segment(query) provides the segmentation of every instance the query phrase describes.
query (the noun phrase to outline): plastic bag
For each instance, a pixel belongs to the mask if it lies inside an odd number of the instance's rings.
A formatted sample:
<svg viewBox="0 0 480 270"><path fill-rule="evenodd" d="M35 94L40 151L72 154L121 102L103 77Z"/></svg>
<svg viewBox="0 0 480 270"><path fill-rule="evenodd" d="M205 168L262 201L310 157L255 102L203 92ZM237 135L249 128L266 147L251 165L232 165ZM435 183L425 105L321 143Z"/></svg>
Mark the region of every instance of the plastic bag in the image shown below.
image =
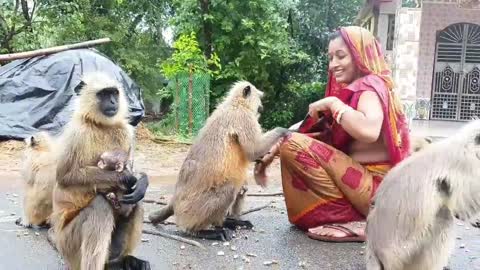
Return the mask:
<svg viewBox="0 0 480 270"><path fill-rule="evenodd" d="M79 91L78 87L83 75L88 72L101 71L114 77L122 84L128 98L129 108L129 123L135 127L144 117L145 111L141 90L133 80L117 65L94 49L78 49L65 51L49 55L17 60L0 67L0 140L17 139L23 139L40 130L47 131L56 135L69 120L73 111L73 105Z"/></svg>

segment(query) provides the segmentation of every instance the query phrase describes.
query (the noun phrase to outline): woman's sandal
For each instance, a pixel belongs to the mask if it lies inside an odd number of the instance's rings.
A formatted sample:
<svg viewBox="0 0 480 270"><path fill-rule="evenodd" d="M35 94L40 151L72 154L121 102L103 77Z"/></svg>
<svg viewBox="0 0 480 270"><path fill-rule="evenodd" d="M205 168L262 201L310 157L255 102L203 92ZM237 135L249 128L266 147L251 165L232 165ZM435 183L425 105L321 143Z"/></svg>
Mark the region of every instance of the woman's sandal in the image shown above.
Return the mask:
<svg viewBox="0 0 480 270"><path fill-rule="evenodd" d="M307 234L309 238L321 241L330 242L365 242L366 238L363 236L359 235L350 229L341 225L336 224L334 225L324 225L321 227L327 228L334 229L345 233L347 235L344 237L340 237L323 235L319 235L311 232L307 232Z"/></svg>

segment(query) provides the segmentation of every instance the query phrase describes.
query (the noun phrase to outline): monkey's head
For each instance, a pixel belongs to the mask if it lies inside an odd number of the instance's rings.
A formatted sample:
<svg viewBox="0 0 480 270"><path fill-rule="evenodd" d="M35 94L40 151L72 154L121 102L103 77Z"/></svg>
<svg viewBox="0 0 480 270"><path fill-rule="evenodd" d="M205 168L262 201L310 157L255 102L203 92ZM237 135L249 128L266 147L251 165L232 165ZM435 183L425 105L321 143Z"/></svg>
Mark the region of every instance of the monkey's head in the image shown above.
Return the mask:
<svg viewBox="0 0 480 270"><path fill-rule="evenodd" d="M128 103L124 91L118 82L109 76L98 72L87 74L82 80L80 94L77 105L76 114L85 121L91 122L96 124L105 125L116 125L127 121L128 115Z"/></svg>
<svg viewBox="0 0 480 270"><path fill-rule="evenodd" d="M97 166L102 169L113 171L122 172L124 169L128 160L128 153L124 151L120 150L112 150L114 151L109 151L102 153L98 162Z"/></svg>
<svg viewBox="0 0 480 270"><path fill-rule="evenodd" d="M44 131L40 131L24 139L27 149L28 149L40 151L48 151L50 147L50 137L48 133Z"/></svg>
<svg viewBox="0 0 480 270"><path fill-rule="evenodd" d="M247 81L239 81L234 84L229 92L227 99L228 103L232 102L231 103L235 105L240 105L247 108L253 112L258 115L263 112L263 106L261 100L264 94L263 92L257 89L254 85Z"/></svg>

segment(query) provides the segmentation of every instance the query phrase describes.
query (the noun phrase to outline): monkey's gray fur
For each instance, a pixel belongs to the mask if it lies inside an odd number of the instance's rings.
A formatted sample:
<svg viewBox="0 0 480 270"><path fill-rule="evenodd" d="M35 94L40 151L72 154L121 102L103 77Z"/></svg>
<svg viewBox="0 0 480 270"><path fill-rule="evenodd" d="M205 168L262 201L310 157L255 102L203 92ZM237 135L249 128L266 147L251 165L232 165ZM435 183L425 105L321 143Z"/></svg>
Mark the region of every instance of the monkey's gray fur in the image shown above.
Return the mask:
<svg viewBox="0 0 480 270"><path fill-rule="evenodd" d="M288 130L283 128L277 128L263 134L258 119L262 108L261 99L264 94L248 81L240 81L233 85L224 101L217 108L208 119L189 151L180 171L174 195L168 206L150 214L149 219L154 223L160 222L175 214L177 226L183 230L198 236L198 232L211 226L222 227L228 212L235 219L239 217L243 195L237 197L241 188L246 184L248 164L266 154L273 145L282 137L288 134Z"/></svg>
<svg viewBox="0 0 480 270"><path fill-rule="evenodd" d="M367 220L366 234L367 238L367 248L366 257L368 270L424 270L440 270L448 264L448 259L454 246L454 217L467 221L480 211L480 172L478 168L480 164L480 120L476 120L469 123L453 136L433 143L427 147L404 160L387 173L374 198Z"/></svg>

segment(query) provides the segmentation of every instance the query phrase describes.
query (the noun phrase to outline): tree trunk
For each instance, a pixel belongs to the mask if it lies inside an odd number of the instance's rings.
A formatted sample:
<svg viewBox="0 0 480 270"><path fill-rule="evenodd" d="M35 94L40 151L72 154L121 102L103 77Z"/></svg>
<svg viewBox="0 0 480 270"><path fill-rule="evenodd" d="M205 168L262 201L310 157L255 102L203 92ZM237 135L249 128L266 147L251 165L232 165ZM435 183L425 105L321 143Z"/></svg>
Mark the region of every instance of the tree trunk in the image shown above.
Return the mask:
<svg viewBox="0 0 480 270"><path fill-rule="evenodd" d="M203 22L203 30L204 34L205 42L204 54L207 59L210 59L213 52L212 35L212 24L210 20L206 20L204 19ZM205 17L205 15L209 15L209 0L199 0L200 2L201 10L202 14L202 18L206 18Z"/></svg>

